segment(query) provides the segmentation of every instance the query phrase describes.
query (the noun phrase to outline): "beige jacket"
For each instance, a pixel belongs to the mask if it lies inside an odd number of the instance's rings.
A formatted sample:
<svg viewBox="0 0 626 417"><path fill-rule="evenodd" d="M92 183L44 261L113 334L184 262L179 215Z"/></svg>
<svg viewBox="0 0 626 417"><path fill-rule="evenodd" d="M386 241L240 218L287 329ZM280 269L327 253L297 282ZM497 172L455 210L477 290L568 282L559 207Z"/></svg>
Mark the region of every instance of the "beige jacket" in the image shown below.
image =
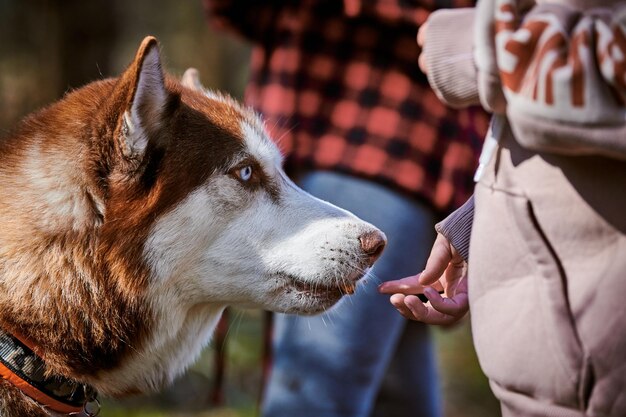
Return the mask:
<svg viewBox="0 0 626 417"><path fill-rule="evenodd" d="M425 51L431 84L441 99L456 107L481 102L500 123L494 135L499 141L478 182L474 198L436 227L466 256L469 241L469 293L474 342L481 366L502 406L503 416L626 417L626 304L623 299L626 289L626 1L554 1L535 4L497 0L481 0L477 9L435 11L429 20Z"/></svg>

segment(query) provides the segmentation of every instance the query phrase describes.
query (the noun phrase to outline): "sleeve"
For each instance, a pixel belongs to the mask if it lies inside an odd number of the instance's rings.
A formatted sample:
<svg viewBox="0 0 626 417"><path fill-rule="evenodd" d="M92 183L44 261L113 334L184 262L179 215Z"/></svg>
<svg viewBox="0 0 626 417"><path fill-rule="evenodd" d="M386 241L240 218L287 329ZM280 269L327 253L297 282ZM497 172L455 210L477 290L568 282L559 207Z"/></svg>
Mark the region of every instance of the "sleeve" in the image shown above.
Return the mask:
<svg viewBox="0 0 626 417"><path fill-rule="evenodd" d="M272 33L271 27L283 5L284 1L278 0L268 1L244 0L203 0L203 4L205 15L209 23L215 30L222 31L230 31L254 43L263 43L265 38Z"/></svg>
<svg viewBox="0 0 626 417"><path fill-rule="evenodd" d="M463 8L461 9L444 9L436 11L429 16L426 32L426 40L423 51L428 69L428 79L431 86L441 101L454 108L462 108L479 103L477 80L477 73L472 52L473 48L473 29L475 9L471 8ZM451 27L459 28L453 32L449 31Z"/></svg>
<svg viewBox="0 0 626 417"><path fill-rule="evenodd" d="M610 8L578 9L562 4L543 3L527 9L521 0L482 0L479 9L481 23L476 48L482 55L475 55L479 71L479 92L485 100L501 91L505 98L505 111L516 139L525 147L539 151L576 155L598 154L626 160L626 3L617 1ZM485 53L492 47L495 51L495 64L500 87L495 84L481 88L481 71L485 77L494 77L493 67Z"/></svg>
<svg viewBox="0 0 626 417"><path fill-rule="evenodd" d="M474 198L472 195L464 204L452 213L444 220L436 224L435 228L438 233L442 234L459 253L463 259L467 262L469 258L469 253L470 239L474 215Z"/></svg>

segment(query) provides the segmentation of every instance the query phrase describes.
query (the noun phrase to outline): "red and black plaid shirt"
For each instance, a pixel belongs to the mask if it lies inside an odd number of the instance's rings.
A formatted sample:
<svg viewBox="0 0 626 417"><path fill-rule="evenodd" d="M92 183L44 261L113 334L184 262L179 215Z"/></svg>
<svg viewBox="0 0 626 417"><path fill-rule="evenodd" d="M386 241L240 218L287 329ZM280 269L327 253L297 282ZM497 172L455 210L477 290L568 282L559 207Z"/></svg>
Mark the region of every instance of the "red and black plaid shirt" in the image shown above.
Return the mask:
<svg viewBox="0 0 626 417"><path fill-rule="evenodd" d="M304 168L330 169L372 179L426 200L439 210L447 211L463 203L473 190L472 176L488 122L488 116L477 108L458 110L446 108L437 98L417 64L419 49L415 40L418 27L437 6L449 7L472 6L472 0L306 0L302 1L204 0L208 15L215 27L232 29L254 42L251 79L246 92L246 102L262 113L271 133L287 156L286 169L292 171Z"/></svg>

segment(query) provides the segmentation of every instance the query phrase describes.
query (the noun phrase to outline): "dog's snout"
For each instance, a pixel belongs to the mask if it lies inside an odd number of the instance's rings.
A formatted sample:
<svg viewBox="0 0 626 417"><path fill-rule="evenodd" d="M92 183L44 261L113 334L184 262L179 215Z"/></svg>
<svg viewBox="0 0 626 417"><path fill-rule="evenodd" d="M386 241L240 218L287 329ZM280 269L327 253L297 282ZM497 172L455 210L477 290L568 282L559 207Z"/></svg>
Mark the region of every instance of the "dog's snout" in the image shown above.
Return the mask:
<svg viewBox="0 0 626 417"><path fill-rule="evenodd" d="M381 232L377 230L372 230L374 231L369 231L359 236L360 245L363 252L368 256L371 263L377 260L380 256L387 242L386 236Z"/></svg>

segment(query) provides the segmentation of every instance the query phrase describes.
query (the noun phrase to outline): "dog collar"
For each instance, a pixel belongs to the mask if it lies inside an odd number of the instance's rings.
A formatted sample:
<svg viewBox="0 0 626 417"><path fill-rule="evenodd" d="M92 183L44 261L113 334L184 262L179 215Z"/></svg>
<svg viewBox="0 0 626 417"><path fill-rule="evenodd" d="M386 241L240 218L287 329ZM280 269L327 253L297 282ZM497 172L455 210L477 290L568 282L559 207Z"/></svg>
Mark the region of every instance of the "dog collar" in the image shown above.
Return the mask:
<svg viewBox="0 0 626 417"><path fill-rule="evenodd" d="M97 402L97 392L91 387L61 376L54 376L46 377L45 372L45 364L42 358L36 354L26 341L0 329L0 376L17 387L28 396L50 410L63 414L78 414L84 411L88 416L95 416L98 412L89 411L88 408L100 408ZM92 403L96 403L98 407L93 407Z"/></svg>

